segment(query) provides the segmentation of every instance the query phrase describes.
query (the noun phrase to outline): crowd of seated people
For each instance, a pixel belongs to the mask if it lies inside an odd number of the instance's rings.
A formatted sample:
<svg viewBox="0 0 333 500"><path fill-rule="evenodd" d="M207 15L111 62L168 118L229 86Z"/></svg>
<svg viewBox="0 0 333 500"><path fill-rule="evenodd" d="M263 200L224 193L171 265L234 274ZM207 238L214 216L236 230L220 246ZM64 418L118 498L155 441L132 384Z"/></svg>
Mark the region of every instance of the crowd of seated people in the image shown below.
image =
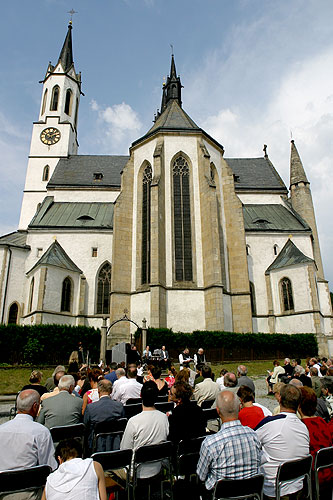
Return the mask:
<svg viewBox="0 0 333 500"><path fill-rule="evenodd" d="M286 358L283 369L269 375L267 382L278 403L273 413L255 400L255 384L244 365L240 365L235 373L222 369L216 382L211 368L208 364L197 365L197 374L184 365L178 372L172 365L163 379L160 366L147 365L147 374L143 377L136 364L131 363L127 366L113 364L105 368L84 366L75 373L65 373L65 367L58 366L53 374L53 384L48 380L49 392L40 397L44 392L37 388L41 382L41 376L33 371L28 388L23 388L17 399L17 414L14 419L0 426L0 470L28 467L48 463L54 472L49 477L43 495L44 500L86 498L79 492L87 490L91 499L106 499L103 470L90 457L93 452L121 449L136 450L140 447L168 440L174 444L173 464L177 461L177 448L180 441L205 436L198 459L197 476L204 487L200 494L204 498L210 498L215 484L221 478L237 479L248 478L260 472L265 473L264 494L266 500L275 498L275 478L278 465L286 461L302 458L310 453L314 458L319 449L333 445L333 366L331 360L308 359L304 369L299 361ZM84 422L86 435L83 452L72 440L61 442L54 452L50 430L55 426L68 426ZM117 421L128 417L126 426L117 438L106 436L96 444L95 429L98 424ZM320 476L320 482L327 499L332 493L333 471L323 471ZM204 402L209 402L220 421L220 429L212 430L207 421ZM303 481L294 481L283 488L281 493L291 499L303 489ZM137 477L146 478L156 475L162 464L142 466ZM124 487L125 471L121 470L112 478ZM167 396L170 404L167 410L159 411L158 403ZM131 401L136 402L134 416L126 417ZM274 367L282 367L274 361ZM305 376L307 384L302 383Z"/></svg>

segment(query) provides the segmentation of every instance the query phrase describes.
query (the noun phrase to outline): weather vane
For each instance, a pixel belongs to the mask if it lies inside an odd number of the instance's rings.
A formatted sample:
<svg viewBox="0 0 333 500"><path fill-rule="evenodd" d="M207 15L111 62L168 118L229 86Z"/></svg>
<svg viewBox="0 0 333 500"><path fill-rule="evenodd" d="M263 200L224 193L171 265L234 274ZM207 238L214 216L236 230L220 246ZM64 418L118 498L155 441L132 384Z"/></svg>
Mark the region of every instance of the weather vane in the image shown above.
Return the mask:
<svg viewBox="0 0 333 500"><path fill-rule="evenodd" d="M76 11L72 8L69 12L68 10L68 12L71 16L70 22L72 23L72 19L74 14L78 12Z"/></svg>

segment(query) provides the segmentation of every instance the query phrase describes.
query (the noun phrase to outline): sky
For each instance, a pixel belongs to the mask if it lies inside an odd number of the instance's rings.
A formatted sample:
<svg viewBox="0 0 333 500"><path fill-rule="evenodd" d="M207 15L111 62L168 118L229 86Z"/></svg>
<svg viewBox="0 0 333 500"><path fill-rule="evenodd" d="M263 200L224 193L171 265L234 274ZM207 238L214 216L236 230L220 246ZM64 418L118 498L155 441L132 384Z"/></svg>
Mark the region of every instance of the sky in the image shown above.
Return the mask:
<svg viewBox="0 0 333 500"><path fill-rule="evenodd" d="M332 174L333 158L333 0L153 0L43 0L6 2L1 0L0 40L2 55L0 71L0 235L14 231L18 224L33 122L38 119L43 79L49 61L56 64L66 34L71 8L78 12L73 17L73 46L75 69L82 72L82 89L85 95L80 102L78 133L80 154L128 154L129 145L151 127L154 114L160 105L162 84L170 69L171 44L173 45L177 69L183 84L183 107L195 122L225 147L225 157L259 157L263 155L263 145L267 144L269 157L289 188L290 138L294 139L310 182L314 202L325 273L333 291L333 234L330 214L333 194Z"/></svg>

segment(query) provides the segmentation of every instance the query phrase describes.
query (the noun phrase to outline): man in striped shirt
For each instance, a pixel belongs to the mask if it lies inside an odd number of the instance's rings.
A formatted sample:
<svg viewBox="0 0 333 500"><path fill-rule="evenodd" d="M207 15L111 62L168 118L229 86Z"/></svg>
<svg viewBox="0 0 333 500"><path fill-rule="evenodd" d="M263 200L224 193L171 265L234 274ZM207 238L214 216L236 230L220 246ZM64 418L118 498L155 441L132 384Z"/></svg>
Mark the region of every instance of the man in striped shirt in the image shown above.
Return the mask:
<svg viewBox="0 0 333 500"><path fill-rule="evenodd" d="M238 396L232 392L228 391L223 391L218 394L216 401L217 411L222 421L222 425L220 431L213 435L209 436L203 441L200 452L200 456L197 467L197 473L201 481L204 481L207 490L212 490L216 482L221 479L246 479L258 474L262 455L262 451L260 442L256 434L252 429L243 426L238 419L238 415L240 408L240 402Z"/></svg>

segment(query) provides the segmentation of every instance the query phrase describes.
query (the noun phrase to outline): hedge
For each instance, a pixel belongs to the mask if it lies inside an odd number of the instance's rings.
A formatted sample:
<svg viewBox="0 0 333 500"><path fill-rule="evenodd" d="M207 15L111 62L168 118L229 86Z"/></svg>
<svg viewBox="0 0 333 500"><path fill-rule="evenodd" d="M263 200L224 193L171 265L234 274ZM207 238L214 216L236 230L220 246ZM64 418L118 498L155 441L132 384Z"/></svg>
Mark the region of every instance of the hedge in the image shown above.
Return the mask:
<svg viewBox="0 0 333 500"><path fill-rule="evenodd" d="M318 347L316 338L314 334L283 334L247 333L243 334L239 333L219 331L195 331L191 333L174 332L170 329L159 329L149 328L147 331L147 343L151 349L160 348L161 345L165 345L174 358L187 346L190 350L195 352L200 346L210 353L210 359L216 358L221 360L228 359L271 359L285 357L302 358L318 354ZM140 337L141 329L137 329L136 338Z"/></svg>
<svg viewBox="0 0 333 500"><path fill-rule="evenodd" d="M100 330L94 328L81 326L72 326L52 324L25 326L11 324L9 325L0 325L0 363L19 364L48 365L67 364L71 352L78 349L78 343L82 342L83 348L85 354L89 349L89 358L93 361L97 361L99 357L100 343Z"/></svg>

